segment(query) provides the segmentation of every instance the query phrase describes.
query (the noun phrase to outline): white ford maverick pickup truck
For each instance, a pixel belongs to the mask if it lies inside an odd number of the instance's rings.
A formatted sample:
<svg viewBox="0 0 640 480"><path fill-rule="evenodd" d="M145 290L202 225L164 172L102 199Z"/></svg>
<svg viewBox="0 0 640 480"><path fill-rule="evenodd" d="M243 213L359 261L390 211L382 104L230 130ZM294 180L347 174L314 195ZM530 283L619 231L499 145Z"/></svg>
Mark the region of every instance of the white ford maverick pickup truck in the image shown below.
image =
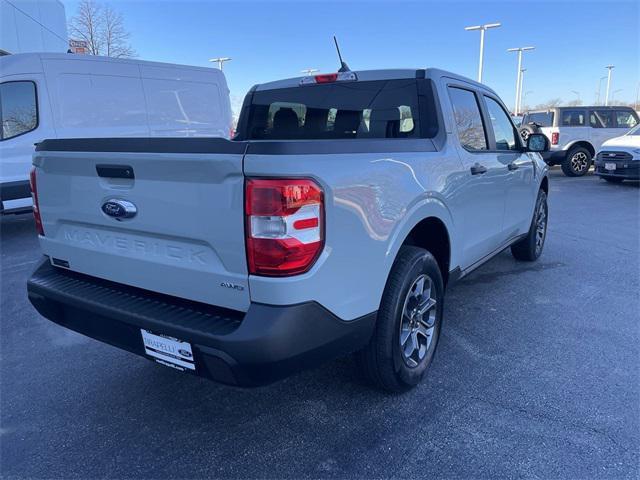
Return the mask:
<svg viewBox="0 0 640 480"><path fill-rule="evenodd" d="M547 225L548 170L539 153L548 149L548 140L542 134L530 134L525 145L498 95L483 84L438 69L350 71L283 80L252 87L243 104L236 137L232 140L205 138L136 138L45 140L37 146L31 178L36 223L45 260L28 281L29 300L42 315L63 326L182 371L241 386L261 385L344 354L355 352L367 376L382 389L401 392L418 384L431 364L441 331L445 288L509 246L517 260L535 261L542 253Z"/></svg>

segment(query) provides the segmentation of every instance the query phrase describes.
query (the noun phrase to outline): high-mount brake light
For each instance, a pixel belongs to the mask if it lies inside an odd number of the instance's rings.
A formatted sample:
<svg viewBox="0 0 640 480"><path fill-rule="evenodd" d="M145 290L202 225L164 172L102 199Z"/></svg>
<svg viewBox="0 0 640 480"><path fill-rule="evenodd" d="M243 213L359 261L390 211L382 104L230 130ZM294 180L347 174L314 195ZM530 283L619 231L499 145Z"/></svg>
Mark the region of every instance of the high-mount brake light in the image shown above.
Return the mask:
<svg viewBox="0 0 640 480"><path fill-rule="evenodd" d="M245 189L246 243L249 273L254 275L271 276L287 276L305 273L314 264L322 250L324 243L324 199L321 187L311 179L247 179Z"/></svg>
<svg viewBox="0 0 640 480"><path fill-rule="evenodd" d="M335 73L323 74L303 77L300 81L300 85L317 84L322 84L345 81L355 81L358 79L356 73L349 71Z"/></svg>
<svg viewBox="0 0 640 480"><path fill-rule="evenodd" d="M41 217L39 208L39 204L37 188L36 175L36 169L37 168L33 167L30 172L30 185L33 207L32 207L36 228L38 235L44 236L44 231Z"/></svg>

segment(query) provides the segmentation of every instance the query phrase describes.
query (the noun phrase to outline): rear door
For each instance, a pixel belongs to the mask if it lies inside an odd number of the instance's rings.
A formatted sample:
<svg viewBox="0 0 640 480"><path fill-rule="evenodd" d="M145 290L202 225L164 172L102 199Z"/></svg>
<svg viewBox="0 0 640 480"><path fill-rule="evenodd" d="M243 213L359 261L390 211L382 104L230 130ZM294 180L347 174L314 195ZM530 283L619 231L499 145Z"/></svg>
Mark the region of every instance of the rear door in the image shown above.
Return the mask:
<svg viewBox="0 0 640 480"><path fill-rule="evenodd" d="M466 168L465 174L468 178L461 201L463 216L460 226L463 243L463 268L469 267L497 249L504 240L503 227L503 219L505 203L505 187L509 173L504 164L499 161L495 152L491 151L487 133L489 127L485 123L481 113L480 100L473 90L462 85L450 84L448 88L449 97L451 101L459 142L456 142L460 157Z"/></svg>
<svg viewBox="0 0 640 480"><path fill-rule="evenodd" d="M42 142L34 158L37 188L45 236L40 238L43 251L57 265L85 274L161 293L238 310L248 310L249 300L244 240L243 178L242 165L245 143L210 138L176 139L122 139L103 139L55 140ZM133 213L128 218L118 215L124 205Z"/></svg>

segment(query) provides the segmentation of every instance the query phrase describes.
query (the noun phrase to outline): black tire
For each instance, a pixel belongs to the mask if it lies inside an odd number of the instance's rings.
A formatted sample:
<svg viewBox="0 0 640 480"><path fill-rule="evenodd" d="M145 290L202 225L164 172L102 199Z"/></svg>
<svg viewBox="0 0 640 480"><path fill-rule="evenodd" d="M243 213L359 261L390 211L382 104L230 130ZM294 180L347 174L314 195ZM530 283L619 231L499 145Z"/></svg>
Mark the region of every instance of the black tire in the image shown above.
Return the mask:
<svg viewBox="0 0 640 480"><path fill-rule="evenodd" d="M538 259L542 253L544 246L548 221L547 195L543 190L539 190L535 208L529 231L526 237L511 246L512 255L518 260L525 261L534 261ZM543 226L540 225L540 221L543 221ZM541 239L539 244L539 237Z"/></svg>
<svg viewBox="0 0 640 480"><path fill-rule="evenodd" d="M412 246L402 246L397 256L386 284L378 314L374 333L368 345L358 353L358 361L364 373L376 386L391 392L404 392L414 387L421 382L432 361L438 342L442 323L444 288L442 277L437 261L427 250ZM419 305L428 303L425 297L412 296L418 289L416 282L420 283L421 277L425 286L428 277L431 286L430 295L436 303L428 310L426 319L423 315L414 316ZM413 351L416 357L407 358L406 353L414 340L426 342ZM430 338L417 331L422 328L427 332L426 325L432 325ZM406 311L411 311L412 317L402 314ZM405 342L403 349L400 342L404 336Z"/></svg>
<svg viewBox="0 0 640 480"><path fill-rule="evenodd" d="M604 180L610 183L618 184L622 183L624 179L623 178L615 177L602 177L600 178L604 178Z"/></svg>
<svg viewBox="0 0 640 480"><path fill-rule="evenodd" d="M568 153L561 165L562 170L565 175L571 177L575 177L584 176L588 171L592 162L592 156L589 150L583 147L573 147Z"/></svg>

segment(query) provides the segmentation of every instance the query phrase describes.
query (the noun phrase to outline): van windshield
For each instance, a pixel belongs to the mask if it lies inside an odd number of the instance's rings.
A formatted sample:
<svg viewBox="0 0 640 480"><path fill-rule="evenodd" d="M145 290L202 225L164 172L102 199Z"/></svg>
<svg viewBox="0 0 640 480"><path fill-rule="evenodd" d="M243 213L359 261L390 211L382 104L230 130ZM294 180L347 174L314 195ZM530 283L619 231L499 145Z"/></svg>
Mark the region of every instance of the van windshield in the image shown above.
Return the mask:
<svg viewBox="0 0 640 480"><path fill-rule="evenodd" d="M245 132L240 134L247 139L266 140L299 139L306 140L315 139L396 138L414 138L419 136L417 83L415 79L402 80L354 81L304 85L289 88L255 91L248 112L248 120Z"/></svg>

